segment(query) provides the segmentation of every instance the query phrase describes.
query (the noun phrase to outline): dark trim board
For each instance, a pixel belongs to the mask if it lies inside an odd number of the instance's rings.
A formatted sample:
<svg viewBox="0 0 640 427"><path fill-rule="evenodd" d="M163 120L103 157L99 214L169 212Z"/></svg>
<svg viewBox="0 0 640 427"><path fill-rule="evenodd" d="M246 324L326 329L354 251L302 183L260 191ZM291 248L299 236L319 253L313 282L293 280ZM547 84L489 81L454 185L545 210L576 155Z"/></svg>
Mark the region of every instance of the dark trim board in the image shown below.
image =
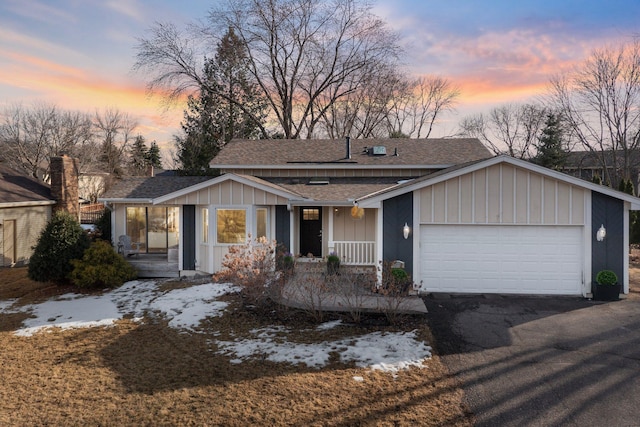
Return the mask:
<svg viewBox="0 0 640 427"><path fill-rule="evenodd" d="M623 201L604 194L592 191L592 227L591 231L592 247L591 255L592 259L592 292L595 285L595 277L600 270L606 269L614 271L622 283L624 276L624 203ZM596 234L602 224L606 230L606 238L602 241L597 241Z"/></svg>
<svg viewBox="0 0 640 427"><path fill-rule="evenodd" d="M195 205L183 205L183 231L184 229L183 238L183 270L195 270L196 252L196 212Z"/></svg>
<svg viewBox="0 0 640 427"><path fill-rule="evenodd" d="M388 262L399 260L405 262L405 271L411 275L413 272L413 235L416 231L413 224L413 193L409 192L383 201L383 261ZM411 228L411 234L406 240L402 233L405 223Z"/></svg>

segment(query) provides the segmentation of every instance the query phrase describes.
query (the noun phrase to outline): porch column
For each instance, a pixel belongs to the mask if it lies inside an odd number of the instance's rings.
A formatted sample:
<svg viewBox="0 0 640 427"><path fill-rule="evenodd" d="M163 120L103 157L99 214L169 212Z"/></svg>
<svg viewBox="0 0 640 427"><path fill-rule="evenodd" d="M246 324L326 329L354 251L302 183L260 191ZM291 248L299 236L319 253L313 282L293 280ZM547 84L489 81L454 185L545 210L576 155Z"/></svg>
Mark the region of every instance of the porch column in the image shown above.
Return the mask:
<svg viewBox="0 0 640 427"><path fill-rule="evenodd" d="M328 226L327 240L328 244L328 251L327 255L330 253L335 251L334 234L334 207L329 207Z"/></svg>

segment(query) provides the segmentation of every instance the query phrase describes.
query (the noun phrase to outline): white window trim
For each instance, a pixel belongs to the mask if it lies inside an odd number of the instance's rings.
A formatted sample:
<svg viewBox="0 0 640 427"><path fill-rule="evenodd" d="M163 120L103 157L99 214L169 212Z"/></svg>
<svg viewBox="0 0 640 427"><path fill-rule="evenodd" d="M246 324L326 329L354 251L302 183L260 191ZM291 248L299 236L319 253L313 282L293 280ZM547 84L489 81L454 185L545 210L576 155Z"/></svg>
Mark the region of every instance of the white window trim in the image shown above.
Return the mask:
<svg viewBox="0 0 640 427"><path fill-rule="evenodd" d="M243 244L247 242L248 235L253 227L247 225L253 224L254 213L250 206L242 205L219 205L214 208L215 215L213 219L213 236L212 243L217 246L225 247ZM231 243L218 242L218 210L245 210L245 233L243 242ZM211 220L211 214L210 216L210 234L212 227Z"/></svg>

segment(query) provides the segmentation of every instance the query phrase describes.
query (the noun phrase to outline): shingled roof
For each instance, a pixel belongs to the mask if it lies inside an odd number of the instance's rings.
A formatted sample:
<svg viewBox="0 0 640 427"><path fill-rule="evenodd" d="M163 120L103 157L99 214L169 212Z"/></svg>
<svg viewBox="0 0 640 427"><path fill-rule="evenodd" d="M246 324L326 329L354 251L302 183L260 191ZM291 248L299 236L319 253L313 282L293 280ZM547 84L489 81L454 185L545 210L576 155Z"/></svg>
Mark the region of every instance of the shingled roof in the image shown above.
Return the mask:
<svg viewBox="0 0 640 427"><path fill-rule="evenodd" d="M313 140L234 140L225 145L221 151L210 163L212 168L251 167L293 166L314 165L328 163L345 166L393 166L397 167L434 165L441 166L448 166L491 157L491 153L475 138L463 139L351 139L351 159L347 158L347 145L345 140L317 139ZM372 155L371 147L385 147L386 155Z"/></svg>
<svg viewBox="0 0 640 427"><path fill-rule="evenodd" d="M0 162L0 204L13 204L17 203L22 204L28 203L49 204L55 203L49 186L33 178L22 172L17 171Z"/></svg>
<svg viewBox="0 0 640 427"><path fill-rule="evenodd" d="M155 177L134 177L122 179L118 182L110 189L102 195L99 200L107 201L127 199L148 200L168 194L214 178L210 176L157 176Z"/></svg>

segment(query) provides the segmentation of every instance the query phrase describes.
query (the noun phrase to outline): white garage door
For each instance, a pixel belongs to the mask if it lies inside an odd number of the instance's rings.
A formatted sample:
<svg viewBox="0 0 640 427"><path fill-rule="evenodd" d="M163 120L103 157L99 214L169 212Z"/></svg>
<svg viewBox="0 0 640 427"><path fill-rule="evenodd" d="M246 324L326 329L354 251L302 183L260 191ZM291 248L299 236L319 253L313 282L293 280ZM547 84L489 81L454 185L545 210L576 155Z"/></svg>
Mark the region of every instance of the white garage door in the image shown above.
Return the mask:
<svg viewBox="0 0 640 427"><path fill-rule="evenodd" d="M421 225L420 276L422 290L433 292L534 294L580 295L583 269L583 227L545 226L517 226L439 225L433 226Z"/></svg>

